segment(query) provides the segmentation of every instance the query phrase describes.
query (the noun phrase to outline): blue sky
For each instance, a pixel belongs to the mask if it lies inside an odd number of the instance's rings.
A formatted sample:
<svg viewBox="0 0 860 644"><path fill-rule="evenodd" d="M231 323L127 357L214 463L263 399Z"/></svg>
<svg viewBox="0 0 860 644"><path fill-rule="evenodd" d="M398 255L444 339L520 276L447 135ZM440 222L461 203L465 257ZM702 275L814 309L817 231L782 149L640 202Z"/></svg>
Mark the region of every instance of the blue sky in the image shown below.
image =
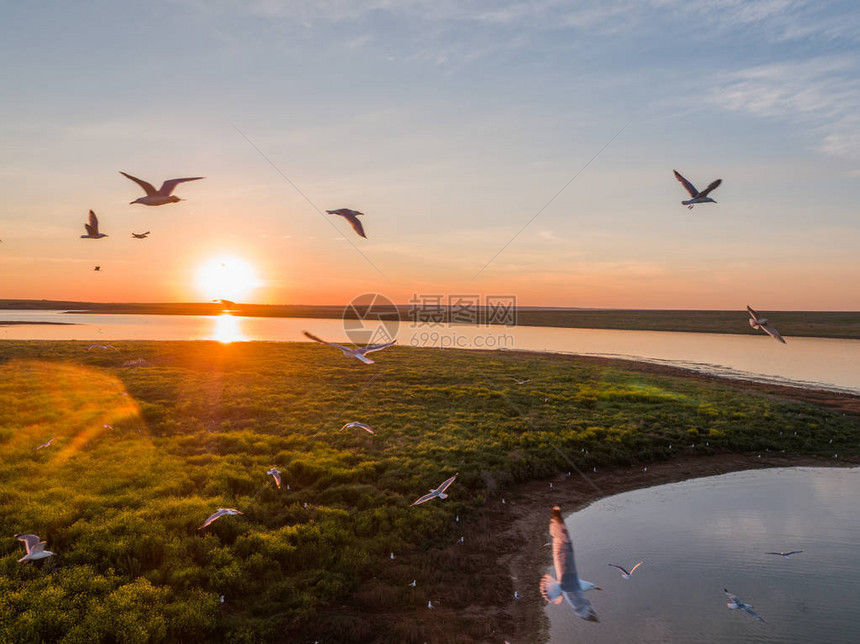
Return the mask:
<svg viewBox="0 0 860 644"><path fill-rule="evenodd" d="M3 4L2 79L0 180L4 195L0 221L0 297L165 301L202 299L193 279L198 266L218 257L234 257L252 264L259 281L243 300L273 303L341 303L362 292L378 291L404 303L412 293L515 293L524 305L680 308L855 309L860 298L860 225L853 199L860 181L860 8L853 2L732 1L570 2L258 2L177 0L145 3L84 2L66 6L36 2ZM173 176L207 176L176 191L189 201L157 208L128 205L139 191L118 169L157 183ZM317 212L238 131L244 135L321 210L345 207L363 210L368 240L354 238L345 223ZM716 204L686 210L673 167L701 185L721 176ZM475 274L623 127L621 134L474 280ZM97 211L110 238L96 242L78 239L88 209ZM153 230L146 242L130 240L130 231Z"/></svg>

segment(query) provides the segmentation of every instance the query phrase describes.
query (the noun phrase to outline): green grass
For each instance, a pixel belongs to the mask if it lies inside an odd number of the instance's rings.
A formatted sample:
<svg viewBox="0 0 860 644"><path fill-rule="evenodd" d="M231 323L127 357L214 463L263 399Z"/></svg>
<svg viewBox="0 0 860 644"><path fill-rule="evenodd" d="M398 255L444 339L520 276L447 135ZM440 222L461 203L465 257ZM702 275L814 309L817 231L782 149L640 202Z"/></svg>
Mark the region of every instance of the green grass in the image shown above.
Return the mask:
<svg viewBox="0 0 860 644"><path fill-rule="evenodd" d="M642 374L561 357L394 348L379 354L377 365L363 365L313 344L117 343L120 352L85 352L83 343L5 342L0 343L0 642L138 642L425 641L433 626L419 609L444 593L447 608L462 612L461 632L478 641L495 626L489 609L510 593L504 570L487 570L452 545L460 534L454 516L477 522L482 506L516 484L570 469L553 444L581 468L667 459L694 442L701 451L787 450L791 452L857 454L859 420L805 404L740 393L730 385ZM17 532L36 532L58 556L39 563L18 564L24 547L10 537ZM455 472L461 473L448 500L411 508L411 501ZM238 507L246 515L222 518L205 530L196 529L217 507ZM350 419L368 422L378 434L337 432ZM277 465L290 489L277 490L265 470ZM135 369L121 366L124 361L141 357L155 366ZM34 447L55 436L52 447L35 452ZM532 379L520 387L513 378Z"/></svg>

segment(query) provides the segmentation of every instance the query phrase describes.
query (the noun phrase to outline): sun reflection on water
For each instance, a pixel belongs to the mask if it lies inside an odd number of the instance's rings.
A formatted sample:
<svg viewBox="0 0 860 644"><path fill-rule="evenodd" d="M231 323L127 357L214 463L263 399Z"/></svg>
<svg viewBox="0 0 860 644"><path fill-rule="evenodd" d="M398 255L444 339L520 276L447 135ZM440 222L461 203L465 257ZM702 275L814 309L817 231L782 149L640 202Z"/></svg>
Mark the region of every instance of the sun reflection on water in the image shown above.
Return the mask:
<svg viewBox="0 0 860 644"><path fill-rule="evenodd" d="M224 313L213 318L213 329L211 335L211 339L227 344L227 343L247 341L247 337L243 333L241 327L240 319L227 313Z"/></svg>

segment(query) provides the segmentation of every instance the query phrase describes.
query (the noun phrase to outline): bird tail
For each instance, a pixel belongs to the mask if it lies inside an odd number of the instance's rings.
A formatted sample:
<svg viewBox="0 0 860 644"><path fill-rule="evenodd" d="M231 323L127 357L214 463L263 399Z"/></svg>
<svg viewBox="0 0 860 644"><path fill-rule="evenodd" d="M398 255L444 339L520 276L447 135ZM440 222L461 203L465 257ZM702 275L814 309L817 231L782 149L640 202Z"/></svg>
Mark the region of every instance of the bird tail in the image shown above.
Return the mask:
<svg viewBox="0 0 860 644"><path fill-rule="evenodd" d="M556 604L560 604L563 600L561 585L552 575L547 574L542 577L540 584L540 592L546 601Z"/></svg>

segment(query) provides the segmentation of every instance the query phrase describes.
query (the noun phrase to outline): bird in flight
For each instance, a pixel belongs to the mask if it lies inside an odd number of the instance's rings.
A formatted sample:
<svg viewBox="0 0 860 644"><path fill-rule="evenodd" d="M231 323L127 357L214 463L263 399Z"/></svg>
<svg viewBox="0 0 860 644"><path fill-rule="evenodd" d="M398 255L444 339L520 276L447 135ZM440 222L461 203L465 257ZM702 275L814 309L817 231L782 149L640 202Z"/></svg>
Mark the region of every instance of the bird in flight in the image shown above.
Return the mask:
<svg viewBox="0 0 860 644"><path fill-rule="evenodd" d="M629 572L624 568L618 565L614 564L608 564L609 566L614 567L621 571L621 575L623 579L630 579L634 571L641 565L642 565L643 561L640 561L632 567Z"/></svg>
<svg viewBox="0 0 860 644"><path fill-rule="evenodd" d="M149 236L150 232L151 231L147 231L143 233L132 233L132 237L136 239L145 239Z"/></svg>
<svg viewBox="0 0 860 644"><path fill-rule="evenodd" d="M375 362L366 356L367 353L384 349L389 347L396 343L396 340L386 343L378 345L368 345L364 347L360 347L352 348L323 340L306 331L302 331L304 335L313 341L325 344L341 350L345 356L354 358L366 364L372 364Z"/></svg>
<svg viewBox="0 0 860 644"><path fill-rule="evenodd" d="M55 439L55 437L52 437L46 442L42 444L35 448L35 450L38 450L49 447L51 444Z"/></svg>
<svg viewBox="0 0 860 644"><path fill-rule="evenodd" d="M456 472L455 475L446 480L436 489L430 489L429 493L424 495L411 504L413 506L421 504L434 498L446 499L448 495L445 492L458 476Z"/></svg>
<svg viewBox="0 0 860 644"><path fill-rule="evenodd" d="M171 194L179 183L203 179L206 177L195 177L181 178L165 180L157 191L152 184L121 171L120 174L135 182L146 192L146 196L139 198L129 204L133 204L137 203L149 206L158 206L181 201L181 199Z"/></svg>
<svg viewBox="0 0 860 644"><path fill-rule="evenodd" d="M101 269L100 265L96 265L93 270L100 273Z"/></svg>
<svg viewBox="0 0 860 644"><path fill-rule="evenodd" d="M216 512L209 516L204 523L204 524L199 527L198 530L205 528L219 518L226 515L239 515L244 513L235 509L231 508L219 508Z"/></svg>
<svg viewBox="0 0 860 644"><path fill-rule="evenodd" d="M758 621L765 621L753 610L751 605L747 604L724 588L724 592L731 601L727 602L727 607L732 610L741 609L748 613Z"/></svg>
<svg viewBox="0 0 860 644"><path fill-rule="evenodd" d="M23 562L32 561L49 557L54 555L54 553L43 549L46 544L46 541L41 541L37 535L31 534L15 534L14 538L24 543L26 548L26 555L17 561L20 563Z"/></svg>
<svg viewBox="0 0 860 644"><path fill-rule="evenodd" d="M764 554L777 555L781 556L784 558L788 558L793 555L798 554L804 552L801 550L797 551L779 552L768 552Z"/></svg>
<svg viewBox="0 0 860 644"><path fill-rule="evenodd" d="M360 428L366 430L370 434L375 435L374 430L369 426L363 423L357 422L351 422L346 424L337 431L341 431L348 428Z"/></svg>
<svg viewBox="0 0 860 644"><path fill-rule="evenodd" d="M711 203L718 203L707 195L721 184L722 180L718 179L709 184L704 190L698 191L692 183L680 174L677 170L673 170L676 178L681 183L691 196L691 199L680 202L688 207L688 209L692 209L694 204Z"/></svg>
<svg viewBox="0 0 860 644"><path fill-rule="evenodd" d="M85 235L81 235L81 238L88 239L99 239L108 236L108 235L99 232L99 223L96 214L90 209L89 214L88 223L84 224L87 234Z"/></svg>
<svg viewBox="0 0 860 644"><path fill-rule="evenodd" d="M357 234L366 239L366 236L362 224L358 218L361 215L365 215L362 212L345 208L334 210L326 210L327 213L344 217L351 225Z"/></svg>
<svg viewBox="0 0 860 644"><path fill-rule="evenodd" d="M768 318L763 317L749 306L746 306L750 316L749 323L753 329L761 329L763 330L772 337L782 343L786 343L786 342L775 328L770 325Z"/></svg>
<svg viewBox="0 0 860 644"><path fill-rule="evenodd" d="M266 472L267 475L272 475L278 489L281 487L281 472L277 469L273 467Z"/></svg>
<svg viewBox="0 0 860 644"><path fill-rule="evenodd" d="M573 543L562 518L560 508L557 506L553 508L549 528L552 539L554 565L557 579L549 574L544 575L540 583L540 592L547 601L559 605L565 598L573 608L576 615L588 621L599 621L595 610L589 601L584 597L584 591L592 589L601 589L592 583L580 579L577 573L574 556Z"/></svg>

